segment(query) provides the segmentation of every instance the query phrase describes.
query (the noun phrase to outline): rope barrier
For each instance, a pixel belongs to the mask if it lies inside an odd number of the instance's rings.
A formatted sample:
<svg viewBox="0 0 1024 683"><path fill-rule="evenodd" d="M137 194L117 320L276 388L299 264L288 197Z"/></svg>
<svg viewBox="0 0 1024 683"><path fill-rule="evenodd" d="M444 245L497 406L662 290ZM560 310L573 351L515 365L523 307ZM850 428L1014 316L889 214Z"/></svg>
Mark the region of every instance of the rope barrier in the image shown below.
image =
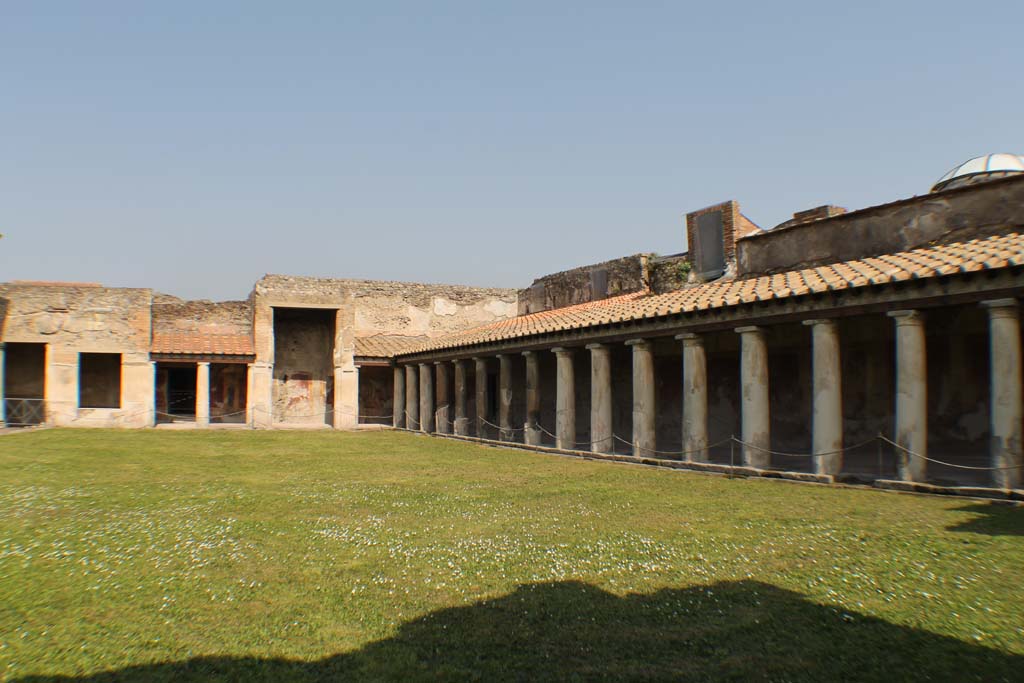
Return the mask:
<svg viewBox="0 0 1024 683"><path fill-rule="evenodd" d="M879 434L876 438L908 454L926 461L954 468L976 471L1001 471L1019 469L1024 468L1024 465L1016 465L1001 467L982 467L962 465L946 462L925 456L912 451L889 439L883 435Z"/></svg>
<svg viewBox="0 0 1024 683"><path fill-rule="evenodd" d="M808 457L812 458L845 453L846 451L855 450L875 442L878 437L874 437L855 445L838 449L831 451L816 453L797 453L778 451L773 450L745 442L733 436L729 437L738 444L766 453L787 457Z"/></svg>
<svg viewBox="0 0 1024 683"><path fill-rule="evenodd" d="M525 431L525 428L520 428L504 427L490 422L484 418L480 418L481 422L496 429L503 432L516 432Z"/></svg>

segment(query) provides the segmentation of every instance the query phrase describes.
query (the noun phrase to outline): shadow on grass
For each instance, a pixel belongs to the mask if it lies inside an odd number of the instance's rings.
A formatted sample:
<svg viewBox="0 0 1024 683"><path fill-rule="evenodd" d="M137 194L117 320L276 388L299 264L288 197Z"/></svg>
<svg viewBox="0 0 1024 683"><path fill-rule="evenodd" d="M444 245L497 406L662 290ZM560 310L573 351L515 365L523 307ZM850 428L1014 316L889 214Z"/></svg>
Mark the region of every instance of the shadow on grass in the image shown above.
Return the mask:
<svg viewBox="0 0 1024 683"><path fill-rule="evenodd" d="M801 595L758 582L746 581L620 597L583 583L569 582L524 585L509 595L463 607L441 610L402 625L394 637L367 645L358 650L311 662L253 657L201 657L184 661L142 665L76 678L27 677L20 681L144 681L495 680L534 680L657 679L731 681L759 680L856 681L1011 681L1024 670L1024 656L1018 656L808 602Z"/></svg>
<svg viewBox="0 0 1024 683"><path fill-rule="evenodd" d="M1024 536L1024 506L1015 505L1004 503L978 503L956 508L956 511L978 513L975 517L967 521L947 527L948 531L968 532L996 536Z"/></svg>

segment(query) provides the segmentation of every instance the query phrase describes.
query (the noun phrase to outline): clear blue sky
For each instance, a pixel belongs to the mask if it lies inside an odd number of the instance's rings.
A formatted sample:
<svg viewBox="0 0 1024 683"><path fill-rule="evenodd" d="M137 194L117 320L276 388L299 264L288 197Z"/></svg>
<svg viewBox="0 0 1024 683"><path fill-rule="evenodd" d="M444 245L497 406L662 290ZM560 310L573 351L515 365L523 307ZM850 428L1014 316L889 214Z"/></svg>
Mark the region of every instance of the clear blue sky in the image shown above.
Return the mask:
<svg viewBox="0 0 1024 683"><path fill-rule="evenodd" d="M673 253L685 249L684 213L731 198L760 226L774 226L796 211L829 202L853 209L925 192L948 169L971 156L997 151L1024 153L1023 2L802 2L798 3L402 2L0 2L0 233L0 279L94 280L117 286L145 286L187 297L242 298L264 272L522 287L546 273L639 251Z"/></svg>

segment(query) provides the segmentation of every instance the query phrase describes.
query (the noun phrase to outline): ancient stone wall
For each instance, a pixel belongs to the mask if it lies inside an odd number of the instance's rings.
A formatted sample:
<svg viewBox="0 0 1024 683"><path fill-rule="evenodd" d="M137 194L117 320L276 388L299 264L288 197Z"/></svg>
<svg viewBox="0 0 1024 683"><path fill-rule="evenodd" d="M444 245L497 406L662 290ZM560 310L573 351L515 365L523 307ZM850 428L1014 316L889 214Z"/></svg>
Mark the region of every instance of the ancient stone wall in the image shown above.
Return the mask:
<svg viewBox="0 0 1024 683"><path fill-rule="evenodd" d="M654 293L664 293L684 288L687 284L691 270L691 264L687 253L666 256L652 256L649 262L650 280L651 288Z"/></svg>
<svg viewBox="0 0 1024 683"><path fill-rule="evenodd" d="M531 286L518 291L518 314L522 315L569 306L642 290L649 286L648 254L636 254L621 258L550 274L534 280Z"/></svg>
<svg viewBox="0 0 1024 683"><path fill-rule="evenodd" d="M149 362L152 292L148 289L110 288L91 284L31 283L12 282L0 285L0 300L4 313L0 326L0 340L5 342L46 344L44 388L47 422L57 425L104 426L144 426L151 423L154 391L152 367ZM81 353L121 353L122 372L120 408L79 408L79 357Z"/></svg>
<svg viewBox="0 0 1024 683"><path fill-rule="evenodd" d="M189 301L166 295L155 295L152 308L153 332L192 332L204 334L252 334L252 300L215 302L204 300Z"/></svg>
<svg viewBox="0 0 1024 683"><path fill-rule="evenodd" d="M737 244L738 275L744 277L784 271L909 250L931 244L966 240L1024 226L1024 177L1017 176L968 187L933 193L809 222L752 234L739 240Z"/></svg>
<svg viewBox="0 0 1024 683"><path fill-rule="evenodd" d="M512 317L516 314L517 301L515 290L445 285L267 275L257 283L253 292L254 336L257 357L253 377L253 400L257 416L262 413L268 417L258 426L269 426L271 412L264 396L270 396L270 369L275 366L273 310L280 307L329 309L336 315L335 338L329 347L333 352L334 378L334 423L336 427L355 427L358 417L358 378L354 357L356 337L369 337L377 335L436 336Z"/></svg>

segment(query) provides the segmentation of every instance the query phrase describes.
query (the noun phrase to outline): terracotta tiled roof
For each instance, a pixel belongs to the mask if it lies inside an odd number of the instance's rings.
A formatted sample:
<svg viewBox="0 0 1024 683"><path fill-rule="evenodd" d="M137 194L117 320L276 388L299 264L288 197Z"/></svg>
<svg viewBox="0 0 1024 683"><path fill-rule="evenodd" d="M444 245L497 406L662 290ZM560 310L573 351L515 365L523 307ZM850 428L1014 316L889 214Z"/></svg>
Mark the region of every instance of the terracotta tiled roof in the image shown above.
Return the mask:
<svg viewBox="0 0 1024 683"><path fill-rule="evenodd" d="M254 355L254 349L251 336L243 334L209 334L190 332L154 332L151 347L151 353L158 354L224 355L236 356L241 355Z"/></svg>
<svg viewBox="0 0 1024 683"><path fill-rule="evenodd" d="M355 356L364 357L390 357L404 352L408 349L422 345L428 338L424 336L413 336L385 335L381 334L365 337L357 337L355 341Z"/></svg>
<svg viewBox="0 0 1024 683"><path fill-rule="evenodd" d="M758 277L718 281L661 294L634 293L583 304L516 317L450 335L430 339L424 343L399 353L426 352L613 323L734 306L762 301L886 284L905 280L939 277L968 272L1024 265L1024 235L1009 233L964 242L926 247L909 251Z"/></svg>

